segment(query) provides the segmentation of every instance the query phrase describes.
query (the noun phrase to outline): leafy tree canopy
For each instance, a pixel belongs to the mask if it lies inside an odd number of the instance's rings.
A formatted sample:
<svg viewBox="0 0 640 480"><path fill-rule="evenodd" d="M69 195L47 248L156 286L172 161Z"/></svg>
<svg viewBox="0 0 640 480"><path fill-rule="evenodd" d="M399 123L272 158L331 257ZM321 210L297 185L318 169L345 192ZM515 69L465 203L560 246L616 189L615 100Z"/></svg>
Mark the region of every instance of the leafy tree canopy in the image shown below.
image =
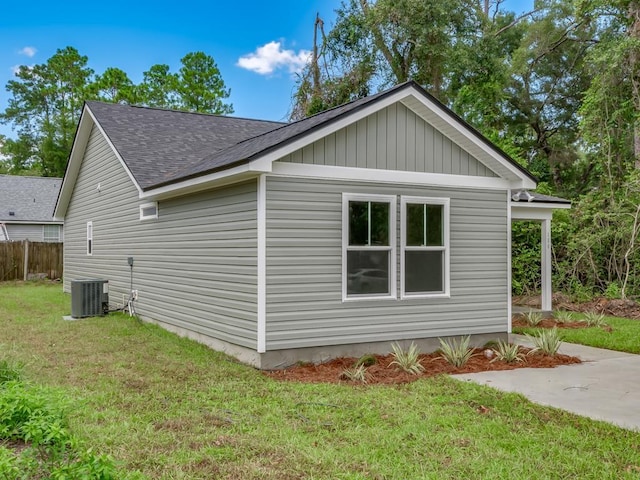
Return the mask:
<svg viewBox="0 0 640 480"><path fill-rule="evenodd" d="M2 138L0 144L0 170L17 174L37 174L45 176L63 176L84 100L92 100L186 110L205 113L224 114L234 113L232 105L225 102L230 94L212 57L202 52L189 53L181 59L181 67L177 73L171 73L167 65L154 65L144 73L143 80L139 85L135 85L124 71L118 68L110 67L97 76L88 65L88 57L81 55L73 46L58 50L44 63L31 67L21 66L16 74L16 78L7 82L6 89L9 94L8 107L0 115L0 122L11 125L16 133L16 138Z"/></svg>

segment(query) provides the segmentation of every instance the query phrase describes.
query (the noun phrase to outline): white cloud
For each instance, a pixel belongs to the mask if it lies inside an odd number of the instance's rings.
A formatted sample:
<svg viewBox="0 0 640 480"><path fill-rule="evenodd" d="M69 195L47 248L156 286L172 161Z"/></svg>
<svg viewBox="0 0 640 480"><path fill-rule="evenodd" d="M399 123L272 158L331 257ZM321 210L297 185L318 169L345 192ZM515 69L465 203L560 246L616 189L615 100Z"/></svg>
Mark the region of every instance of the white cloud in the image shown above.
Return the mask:
<svg viewBox="0 0 640 480"><path fill-rule="evenodd" d="M18 54L27 56L27 57L31 58L37 53L37 49L35 47L29 46L25 46L25 47L18 51Z"/></svg>
<svg viewBox="0 0 640 480"><path fill-rule="evenodd" d="M272 74L276 70L280 68L287 68L290 73L300 72L310 59L311 52L307 50L299 50L297 53L293 50L284 50L280 42L273 41L257 48L255 52L240 57L236 65L242 68L264 75Z"/></svg>
<svg viewBox="0 0 640 480"><path fill-rule="evenodd" d="M10 68L10 69L13 74L13 75L17 75L19 72L20 68L24 66L28 68L30 70L32 69L34 65L20 65L18 64L11 67Z"/></svg>

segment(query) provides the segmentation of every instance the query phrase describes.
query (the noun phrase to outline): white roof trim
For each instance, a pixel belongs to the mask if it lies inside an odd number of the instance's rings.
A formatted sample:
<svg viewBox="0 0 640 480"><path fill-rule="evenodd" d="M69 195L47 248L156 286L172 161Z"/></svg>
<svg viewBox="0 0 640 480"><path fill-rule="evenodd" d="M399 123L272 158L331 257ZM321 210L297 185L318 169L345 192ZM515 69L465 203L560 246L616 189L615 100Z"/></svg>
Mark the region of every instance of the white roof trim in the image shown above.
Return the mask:
<svg viewBox="0 0 640 480"><path fill-rule="evenodd" d="M140 192L139 198L146 200L160 200L186 194L194 193L200 191L231 184L257 177L261 172L252 169L250 164L244 164L239 166L176 183Z"/></svg>
<svg viewBox="0 0 640 480"><path fill-rule="evenodd" d="M26 225L62 225L65 223L61 220L38 221L34 220L29 221L23 220L25 221L5 220L0 220L0 224L10 225L19 225L17 224Z"/></svg>
<svg viewBox="0 0 640 480"><path fill-rule="evenodd" d="M545 203L532 203L510 202L511 220L551 220L554 209L571 209L571 204Z"/></svg>
<svg viewBox="0 0 640 480"><path fill-rule="evenodd" d="M54 219L61 221L65 216L84 156L93 125L95 125L98 129L131 180L141 195L142 190L124 161L101 126L98 122L88 106L85 103L80 119L70 155L68 164L62 184L54 212Z"/></svg>
<svg viewBox="0 0 640 480"><path fill-rule="evenodd" d="M498 190L510 189L510 181L501 178L446 174L377 169L335 166L315 165L284 162L275 162L273 165L272 174L281 176L315 178L330 180L355 181L370 181L380 183L389 183L411 185L431 186L457 188L470 188Z"/></svg>

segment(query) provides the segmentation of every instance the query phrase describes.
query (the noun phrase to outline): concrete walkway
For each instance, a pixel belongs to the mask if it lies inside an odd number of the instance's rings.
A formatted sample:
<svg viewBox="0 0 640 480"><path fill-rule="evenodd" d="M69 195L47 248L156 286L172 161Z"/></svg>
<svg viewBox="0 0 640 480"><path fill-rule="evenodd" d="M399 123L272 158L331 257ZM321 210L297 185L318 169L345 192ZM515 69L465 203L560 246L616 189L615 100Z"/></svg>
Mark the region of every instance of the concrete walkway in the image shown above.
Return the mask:
<svg viewBox="0 0 640 480"><path fill-rule="evenodd" d="M506 371L497 371L455 375L451 377L466 381L470 381L505 391L523 394L533 402L562 409L567 411L599 420L603 420L627 429L640 430L640 355L631 354L566 343L561 346L560 353L580 357L583 363L547 369L524 368ZM510 338L512 342L530 346L524 336L511 334Z"/></svg>

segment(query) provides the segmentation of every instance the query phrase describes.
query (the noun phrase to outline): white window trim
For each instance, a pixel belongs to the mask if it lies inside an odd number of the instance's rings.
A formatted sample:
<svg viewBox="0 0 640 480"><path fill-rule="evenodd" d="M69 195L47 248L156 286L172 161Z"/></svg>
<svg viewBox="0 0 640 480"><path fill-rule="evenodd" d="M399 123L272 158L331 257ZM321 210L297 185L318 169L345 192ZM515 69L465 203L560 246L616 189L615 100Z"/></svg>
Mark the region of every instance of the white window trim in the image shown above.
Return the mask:
<svg viewBox="0 0 640 480"><path fill-rule="evenodd" d="M87 251L87 256L92 256L93 254L94 247L93 240L93 225L92 221L88 221L86 225L87 225L86 245Z"/></svg>
<svg viewBox="0 0 640 480"><path fill-rule="evenodd" d="M400 279L400 299L433 298L450 298L450 199L441 197L429 197L401 196L401 216L400 225L401 235ZM412 250L412 248L406 246L406 207L407 203L413 204L442 205L444 213L443 237L443 247L419 247L420 250L444 251L444 277L443 282L444 292L422 293L409 293L405 292L405 253L407 249Z"/></svg>
<svg viewBox="0 0 640 480"><path fill-rule="evenodd" d="M43 226L43 234L42 236L43 242L54 243L58 243L60 242L61 230L60 225L56 224L46 224L44 225ZM53 226L57 227L57 238L54 240L50 239L47 239L46 233L47 227L51 227Z"/></svg>
<svg viewBox="0 0 640 480"><path fill-rule="evenodd" d="M342 296L343 302L397 299L397 279L396 266L397 258L396 223L397 197L392 195L362 194L342 193ZM365 249L390 251L389 262L389 294L348 296L347 293L347 256L349 236L349 201L360 201L389 203L390 207L389 218L389 247L353 247L359 250L365 248Z"/></svg>
<svg viewBox="0 0 640 480"><path fill-rule="evenodd" d="M147 203L141 204L139 208L140 218L141 221L155 219L159 218L158 217L158 202L151 202ZM155 214L153 215L144 215L143 213L144 209L152 207L156 208L155 209Z"/></svg>

